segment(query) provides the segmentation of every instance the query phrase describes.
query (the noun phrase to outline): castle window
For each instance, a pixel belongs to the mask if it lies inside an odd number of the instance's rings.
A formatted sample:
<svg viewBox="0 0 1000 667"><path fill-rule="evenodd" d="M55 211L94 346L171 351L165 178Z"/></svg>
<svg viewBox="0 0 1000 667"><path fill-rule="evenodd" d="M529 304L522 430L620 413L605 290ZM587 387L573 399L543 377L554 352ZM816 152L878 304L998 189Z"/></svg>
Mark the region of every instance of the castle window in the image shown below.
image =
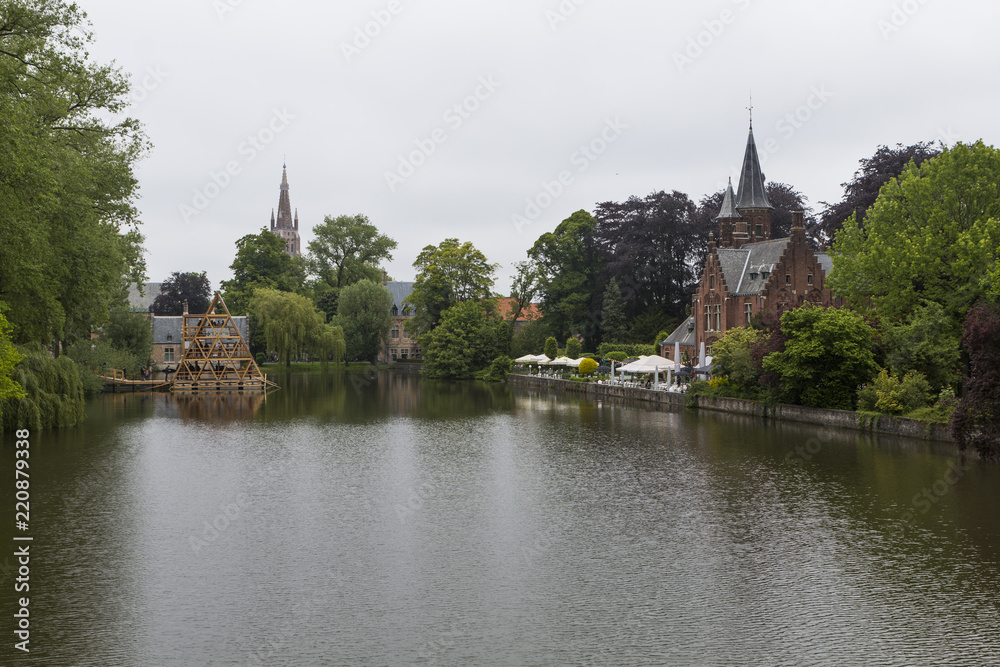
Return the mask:
<svg viewBox="0 0 1000 667"><path fill-rule="evenodd" d="M755 233L758 238L763 236L762 228L762 224L756 224L755 229Z"/></svg>
<svg viewBox="0 0 1000 667"><path fill-rule="evenodd" d="M405 348L401 349L401 359L404 360L408 359L408 354L409 350Z"/></svg>
<svg viewBox="0 0 1000 667"><path fill-rule="evenodd" d="M398 323L393 325L391 332L391 338L395 339L399 338L400 331Z"/></svg>
<svg viewBox="0 0 1000 667"><path fill-rule="evenodd" d="M716 275L712 274L709 277L709 289L714 291L715 287L715 276Z"/></svg>
<svg viewBox="0 0 1000 667"><path fill-rule="evenodd" d="M791 283L791 277L790 273L786 273L785 279L785 283L786 285L790 285Z"/></svg>
<svg viewBox="0 0 1000 667"><path fill-rule="evenodd" d="M711 328L711 306L706 305L704 308L705 316L705 330L710 332Z"/></svg>
<svg viewBox="0 0 1000 667"><path fill-rule="evenodd" d="M813 283L813 273L812 275L811 273L807 275L807 283L808 285L812 285Z"/></svg>
<svg viewBox="0 0 1000 667"><path fill-rule="evenodd" d="M397 359L397 353L398 353L397 349L391 349L390 352L391 359L394 363Z"/></svg>
<svg viewBox="0 0 1000 667"><path fill-rule="evenodd" d="M721 324L721 305L714 306L715 318L715 331L722 331Z"/></svg>
<svg viewBox="0 0 1000 667"><path fill-rule="evenodd" d="M752 304L748 302L745 305L745 316L746 324L749 325L751 324L752 316Z"/></svg>
<svg viewBox="0 0 1000 667"><path fill-rule="evenodd" d="M170 362L174 362L174 350L172 347L164 348L164 361L168 363Z"/></svg>

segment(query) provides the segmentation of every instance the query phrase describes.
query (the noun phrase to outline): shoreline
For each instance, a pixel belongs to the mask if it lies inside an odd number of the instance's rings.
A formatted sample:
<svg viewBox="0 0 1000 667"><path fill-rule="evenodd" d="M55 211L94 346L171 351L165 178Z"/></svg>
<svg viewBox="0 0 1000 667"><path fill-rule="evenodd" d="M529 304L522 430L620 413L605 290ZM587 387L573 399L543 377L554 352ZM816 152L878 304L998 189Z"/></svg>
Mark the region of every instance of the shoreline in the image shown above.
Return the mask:
<svg viewBox="0 0 1000 667"><path fill-rule="evenodd" d="M907 418L884 415L866 415L851 411L817 408L784 404L768 406L758 402L744 399L703 396L690 396L657 390L579 382L534 376L510 374L506 379L509 384L532 388L546 388L571 393L582 394L594 398L621 398L681 408L692 408L755 417L763 421L794 422L880 434L954 443L947 425L927 424Z"/></svg>

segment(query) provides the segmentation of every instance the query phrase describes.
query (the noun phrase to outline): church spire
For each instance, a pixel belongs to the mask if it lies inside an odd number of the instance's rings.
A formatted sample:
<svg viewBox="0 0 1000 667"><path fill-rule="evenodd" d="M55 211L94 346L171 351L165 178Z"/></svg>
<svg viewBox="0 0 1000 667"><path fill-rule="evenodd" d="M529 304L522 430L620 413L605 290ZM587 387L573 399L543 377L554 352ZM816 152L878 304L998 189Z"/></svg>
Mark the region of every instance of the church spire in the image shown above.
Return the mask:
<svg viewBox="0 0 1000 667"><path fill-rule="evenodd" d="M290 229L294 228L291 205L290 204L289 187L287 177L287 167L283 164L283 171L280 189L278 210L276 224L276 228L281 229Z"/></svg>
<svg viewBox="0 0 1000 667"><path fill-rule="evenodd" d="M766 196L764 175L761 169L753 133L751 125L749 133L742 169L740 177L736 202L736 207L739 211L761 209L774 210Z"/></svg>

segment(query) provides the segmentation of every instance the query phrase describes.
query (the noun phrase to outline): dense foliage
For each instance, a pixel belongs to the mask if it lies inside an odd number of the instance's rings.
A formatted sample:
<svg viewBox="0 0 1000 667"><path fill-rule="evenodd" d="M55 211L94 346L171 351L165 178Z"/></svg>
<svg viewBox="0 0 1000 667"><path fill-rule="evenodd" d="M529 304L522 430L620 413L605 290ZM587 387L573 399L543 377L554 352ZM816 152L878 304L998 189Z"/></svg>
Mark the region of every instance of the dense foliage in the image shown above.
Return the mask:
<svg viewBox="0 0 1000 667"><path fill-rule="evenodd" d="M497 326L504 323L488 315L482 303L477 301L465 300L443 311L439 325L419 338L424 360L422 370L425 375L434 378L469 379L499 356L505 356L501 349L502 342Z"/></svg>
<svg viewBox="0 0 1000 667"><path fill-rule="evenodd" d="M952 433L960 449L975 448L982 456L990 458L1000 456L1000 306L984 301L971 310L965 324L963 340L969 355L969 376L965 387L966 391L952 417Z"/></svg>
<svg viewBox="0 0 1000 667"><path fill-rule="evenodd" d="M132 168L149 147L138 122L122 115L129 102L127 75L117 68L90 62L87 51L93 39L82 8L56 0L32 1L0 0L0 301L6 302L15 342L49 342L57 353L65 343L88 337L92 329L104 323L112 306L123 302L125 281L142 282L144 270L136 200L138 187Z"/></svg>
<svg viewBox="0 0 1000 667"><path fill-rule="evenodd" d="M918 166L911 162L899 177L884 185L863 226L854 218L849 219L837 236L832 254L834 267L828 283L858 309L874 308L882 320L900 321L927 300L941 305L956 324L962 321L968 308L983 292L982 278L994 267L1000 234L1000 151L980 142L970 145L959 144Z"/></svg>
<svg viewBox="0 0 1000 667"><path fill-rule="evenodd" d="M303 296L270 288L258 288L254 293L250 305L263 331L268 352L278 354L280 360L290 367L293 358L298 358L304 353L308 353L324 361L331 358L337 363L343 359L345 349L343 330L325 323L325 317L314 308L312 302Z"/></svg>
<svg viewBox="0 0 1000 667"><path fill-rule="evenodd" d="M247 314L256 290L264 288L294 293L302 287L304 279L304 259L294 258L285 253L285 241L265 228L258 233L245 235L236 242L237 253L230 267L234 274L232 280L222 282L222 287L226 304L233 315Z"/></svg>
<svg viewBox="0 0 1000 667"><path fill-rule="evenodd" d="M830 242L848 219L853 216L859 225L864 226L867 211L875 202L883 186L891 180L898 177L911 162L918 168L924 161L940 154L940 150L929 143L922 142L908 146L897 144L893 149L883 145L878 148L873 156L860 161L861 167L850 181L842 184L845 194L841 201L827 206L816 226L807 225L822 242Z"/></svg>
<svg viewBox="0 0 1000 667"><path fill-rule="evenodd" d="M380 262L392 260L392 252L398 245L396 241L379 232L365 215L359 214L353 216L341 215L336 217L326 216L323 222L313 228L314 239L309 242L306 263L309 274L315 277L313 288L317 305L330 317L336 314L341 289L365 279L377 282L381 279Z"/></svg>
<svg viewBox="0 0 1000 667"><path fill-rule="evenodd" d="M23 394L10 396L0 404L0 416L3 432L22 428L37 430L48 428L65 428L79 423L84 418L84 390L79 366L66 355L55 359L43 348L37 344L24 350L24 357L12 371L10 378L24 389Z"/></svg>
<svg viewBox="0 0 1000 667"><path fill-rule="evenodd" d="M437 246L429 245L422 250L413 265L418 271L408 302L416 309L415 324L419 330L426 331L436 326L445 310L460 302L490 298L495 280L495 273L499 265L489 263L485 255L470 242L461 243L457 238L447 238Z"/></svg>
<svg viewBox="0 0 1000 667"><path fill-rule="evenodd" d="M763 361L763 368L776 374L781 380L785 401L806 406L851 410L855 407L857 388L879 372L874 355L875 332L859 315L847 310L806 305L786 312L781 316L781 331L787 338L783 350L771 353Z"/></svg>
<svg viewBox="0 0 1000 667"><path fill-rule="evenodd" d="M162 316L178 316L183 313L184 301L188 302L188 312L197 314L204 313L209 307L212 297L211 286L206 273L186 272L188 273L173 272L169 278L161 284L160 293L154 300L150 308L152 314Z"/></svg>
<svg viewBox="0 0 1000 667"><path fill-rule="evenodd" d="M391 323L390 311L393 304L392 296L381 283L366 278L343 288L340 294L339 314L331 321L343 329L347 348L347 357L352 360L359 360L375 362L384 341L388 340Z"/></svg>

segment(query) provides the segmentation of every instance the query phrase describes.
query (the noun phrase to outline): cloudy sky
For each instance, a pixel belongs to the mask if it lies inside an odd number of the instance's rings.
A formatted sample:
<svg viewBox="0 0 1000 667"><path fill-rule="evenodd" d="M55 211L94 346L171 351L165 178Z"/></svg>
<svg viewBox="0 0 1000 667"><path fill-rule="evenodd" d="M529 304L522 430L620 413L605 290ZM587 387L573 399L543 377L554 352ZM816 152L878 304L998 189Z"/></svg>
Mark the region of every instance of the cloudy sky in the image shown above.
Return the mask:
<svg viewBox="0 0 1000 667"><path fill-rule="evenodd" d="M512 268L538 237L575 211L660 190L681 190L697 201L737 175L746 140L749 101L752 94L754 130L767 178L796 186L817 210L841 197L841 185L878 146L927 140L997 142L1000 56L995 34L1000 4L983 1L899 0L654 2L650 0L358 0L347 2L239 0L200 0L123 4L118 0L81 0L97 38L91 54L98 62L114 61L133 78L134 115L142 121L155 148L138 167L149 279L162 280L173 271L207 271L214 287L229 276L235 240L266 225L278 201L282 164L287 159L292 206L298 209L304 247L325 215L364 213L399 245L387 270L397 280L413 280L412 263L421 248L450 237L471 241L501 267L496 290L508 291Z"/></svg>

